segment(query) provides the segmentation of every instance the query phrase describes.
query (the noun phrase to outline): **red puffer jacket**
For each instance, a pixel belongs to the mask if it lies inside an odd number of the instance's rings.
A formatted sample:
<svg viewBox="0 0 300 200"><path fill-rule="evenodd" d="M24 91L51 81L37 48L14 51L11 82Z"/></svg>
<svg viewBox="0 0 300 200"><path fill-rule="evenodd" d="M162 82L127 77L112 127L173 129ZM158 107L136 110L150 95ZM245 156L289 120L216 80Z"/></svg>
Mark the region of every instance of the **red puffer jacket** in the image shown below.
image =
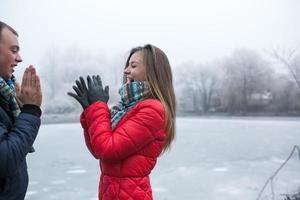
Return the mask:
<svg viewBox="0 0 300 200"><path fill-rule="evenodd" d="M110 114L107 104L102 102L97 102L89 106L82 114L80 119L84 132L86 144L91 153L100 161L101 175L99 187L99 200L152 200L152 192L150 184L149 175L156 163L157 158L161 153L166 141L166 132L164 127L165 119L164 107L160 101L152 99L148 99L140 102L133 107L119 122L114 130L111 129Z"/></svg>

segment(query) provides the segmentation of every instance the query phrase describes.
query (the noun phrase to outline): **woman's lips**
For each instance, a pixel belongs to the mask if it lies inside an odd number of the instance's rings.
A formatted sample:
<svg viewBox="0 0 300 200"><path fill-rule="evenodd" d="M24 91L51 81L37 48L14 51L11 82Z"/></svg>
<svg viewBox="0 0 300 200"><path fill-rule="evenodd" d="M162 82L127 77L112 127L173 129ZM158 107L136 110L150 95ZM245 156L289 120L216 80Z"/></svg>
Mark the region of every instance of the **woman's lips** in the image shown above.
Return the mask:
<svg viewBox="0 0 300 200"><path fill-rule="evenodd" d="M134 79L128 78L127 79L127 83L135 82L134 81Z"/></svg>

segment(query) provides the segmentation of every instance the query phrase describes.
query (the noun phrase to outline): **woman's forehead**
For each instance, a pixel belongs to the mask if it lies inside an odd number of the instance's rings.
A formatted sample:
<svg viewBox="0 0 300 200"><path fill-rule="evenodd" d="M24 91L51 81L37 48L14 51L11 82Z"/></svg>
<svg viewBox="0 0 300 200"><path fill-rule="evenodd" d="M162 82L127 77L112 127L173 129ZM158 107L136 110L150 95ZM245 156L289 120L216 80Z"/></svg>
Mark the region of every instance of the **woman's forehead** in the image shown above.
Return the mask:
<svg viewBox="0 0 300 200"><path fill-rule="evenodd" d="M130 58L129 63L137 62L135 63L141 63L143 59L143 55L141 51L138 51L133 54L132 55Z"/></svg>

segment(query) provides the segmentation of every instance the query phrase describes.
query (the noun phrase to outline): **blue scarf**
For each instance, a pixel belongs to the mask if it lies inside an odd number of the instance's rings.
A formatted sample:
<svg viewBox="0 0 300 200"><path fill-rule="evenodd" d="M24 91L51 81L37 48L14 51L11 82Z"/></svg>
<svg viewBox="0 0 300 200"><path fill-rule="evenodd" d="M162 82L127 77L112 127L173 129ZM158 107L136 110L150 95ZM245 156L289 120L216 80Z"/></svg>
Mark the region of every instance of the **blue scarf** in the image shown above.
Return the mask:
<svg viewBox="0 0 300 200"><path fill-rule="evenodd" d="M119 93L121 97L121 101L110 109L111 119L111 124L112 130L114 130L117 124L128 111L129 110L141 100L146 97L150 94L150 91L148 82L144 81L140 82L141 81L134 81L134 82L123 84L119 90Z"/></svg>
<svg viewBox="0 0 300 200"><path fill-rule="evenodd" d="M6 81L1 77L0 78L0 99L1 107L7 111L9 113L11 113L15 120L18 115L19 115L20 111L19 105L18 105L16 97L15 82L16 79L13 75L12 78Z"/></svg>

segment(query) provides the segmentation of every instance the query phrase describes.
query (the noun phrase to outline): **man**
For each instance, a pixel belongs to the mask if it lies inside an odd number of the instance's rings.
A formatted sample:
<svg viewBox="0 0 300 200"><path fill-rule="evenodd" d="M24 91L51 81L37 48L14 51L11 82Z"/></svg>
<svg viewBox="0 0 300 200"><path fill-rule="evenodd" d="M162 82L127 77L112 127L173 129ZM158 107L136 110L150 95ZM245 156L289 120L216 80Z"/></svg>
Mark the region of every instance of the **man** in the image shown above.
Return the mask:
<svg viewBox="0 0 300 200"><path fill-rule="evenodd" d="M22 62L19 52L18 35L16 31L8 25L0 21L0 200L24 200L28 184L28 177L26 159L26 155L33 150L32 145L37 135L40 123L42 95L39 77L36 72L34 67L30 66L25 70L21 86L18 86L13 75L14 69L20 61Z"/></svg>

